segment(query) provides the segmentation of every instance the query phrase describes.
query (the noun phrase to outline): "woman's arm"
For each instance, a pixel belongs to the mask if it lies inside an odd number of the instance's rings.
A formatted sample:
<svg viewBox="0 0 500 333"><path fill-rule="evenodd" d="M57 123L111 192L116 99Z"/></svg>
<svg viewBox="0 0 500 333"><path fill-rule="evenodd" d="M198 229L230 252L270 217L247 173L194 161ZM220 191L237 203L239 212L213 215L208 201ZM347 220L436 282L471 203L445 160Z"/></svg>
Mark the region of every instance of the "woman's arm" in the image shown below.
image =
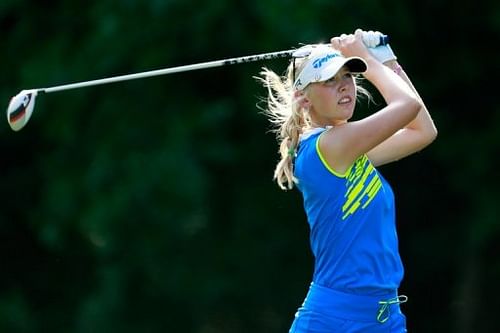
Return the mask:
<svg viewBox="0 0 500 333"><path fill-rule="evenodd" d="M372 163L377 166L389 163L398 160L421 150L431 143L437 137L437 130L429 113L424 103L408 77L396 60L385 62L386 66L390 68L401 77L412 90L420 101L421 107L416 118L413 120L402 129L374 148L367 154Z"/></svg>
<svg viewBox="0 0 500 333"><path fill-rule="evenodd" d="M360 156L369 152L392 136L399 130L408 125L417 115L421 105L415 94L403 80L390 69L371 56L362 41L362 32L358 30L355 35L342 41L336 38L332 38L332 45L346 56L360 56L368 63L368 69L364 75L380 92L387 104L383 109L363 119L336 126L321 136L319 144L321 150L329 165L337 172L341 174L345 173L355 160Z"/></svg>

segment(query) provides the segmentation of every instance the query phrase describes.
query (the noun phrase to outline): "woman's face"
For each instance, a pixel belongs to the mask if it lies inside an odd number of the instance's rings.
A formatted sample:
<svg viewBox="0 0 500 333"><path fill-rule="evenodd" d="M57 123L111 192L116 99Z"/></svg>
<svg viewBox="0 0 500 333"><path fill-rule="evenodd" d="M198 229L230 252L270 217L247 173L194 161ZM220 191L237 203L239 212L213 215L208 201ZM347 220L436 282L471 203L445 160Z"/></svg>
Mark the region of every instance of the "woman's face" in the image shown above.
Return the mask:
<svg viewBox="0 0 500 333"><path fill-rule="evenodd" d="M352 117L356 101L356 88L353 77L349 70L344 65L334 77L324 82L312 83L307 89L306 95L309 102L309 111L311 119L314 123L321 126L334 125L338 125L346 122Z"/></svg>

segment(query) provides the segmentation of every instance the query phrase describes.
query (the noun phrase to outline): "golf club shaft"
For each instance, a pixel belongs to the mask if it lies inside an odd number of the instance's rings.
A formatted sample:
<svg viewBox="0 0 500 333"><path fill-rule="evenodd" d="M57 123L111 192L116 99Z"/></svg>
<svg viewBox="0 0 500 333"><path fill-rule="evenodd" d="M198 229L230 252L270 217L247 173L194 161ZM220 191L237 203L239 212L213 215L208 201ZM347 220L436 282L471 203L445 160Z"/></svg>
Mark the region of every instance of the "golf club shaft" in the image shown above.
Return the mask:
<svg viewBox="0 0 500 333"><path fill-rule="evenodd" d="M280 51L240 57L226 59L206 62L196 64L179 66L168 68L118 76L75 83L39 89L35 89L40 93L48 93L79 88L90 86L101 85L110 83L137 79L156 76L176 73L223 66L271 59L287 57L291 56L297 50L293 49L292 50ZM380 38L379 45L385 45L388 41L388 37L385 35L381 35Z"/></svg>
<svg viewBox="0 0 500 333"><path fill-rule="evenodd" d="M143 78L182 72L209 68L235 64L251 62L286 57L290 56L295 50L288 50L286 51L281 51L241 57L213 61L196 64L180 66L131 74L112 77L75 83L56 86L47 88L37 89L40 92L48 93L85 87L106 84L116 82Z"/></svg>

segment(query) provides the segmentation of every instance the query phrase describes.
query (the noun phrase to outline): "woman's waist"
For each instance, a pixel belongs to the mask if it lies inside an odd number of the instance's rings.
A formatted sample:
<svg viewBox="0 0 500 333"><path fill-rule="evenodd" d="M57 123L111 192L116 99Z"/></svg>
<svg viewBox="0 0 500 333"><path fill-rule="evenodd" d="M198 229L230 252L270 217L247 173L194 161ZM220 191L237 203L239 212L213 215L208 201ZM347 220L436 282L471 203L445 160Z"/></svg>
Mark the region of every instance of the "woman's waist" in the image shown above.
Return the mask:
<svg viewBox="0 0 500 333"><path fill-rule="evenodd" d="M406 302L406 296L398 296L397 289L389 290L382 290L378 295L362 294L355 294L326 287L317 283L313 282L305 299L302 308L308 310L315 311L326 315L354 320L371 322L376 321L381 309L381 308L393 311L399 311L399 303Z"/></svg>

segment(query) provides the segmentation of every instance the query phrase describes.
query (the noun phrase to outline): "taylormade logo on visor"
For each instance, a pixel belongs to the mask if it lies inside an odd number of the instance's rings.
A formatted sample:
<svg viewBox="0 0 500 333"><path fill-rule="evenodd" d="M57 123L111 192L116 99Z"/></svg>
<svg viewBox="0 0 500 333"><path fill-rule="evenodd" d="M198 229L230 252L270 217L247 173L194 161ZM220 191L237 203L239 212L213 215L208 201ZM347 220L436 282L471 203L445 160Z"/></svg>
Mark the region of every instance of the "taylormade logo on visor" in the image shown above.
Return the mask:
<svg viewBox="0 0 500 333"><path fill-rule="evenodd" d="M315 60L312 65L313 65L313 67L317 69L321 67L324 63L328 62L331 59L340 56L340 54L336 53L330 53L323 57Z"/></svg>

